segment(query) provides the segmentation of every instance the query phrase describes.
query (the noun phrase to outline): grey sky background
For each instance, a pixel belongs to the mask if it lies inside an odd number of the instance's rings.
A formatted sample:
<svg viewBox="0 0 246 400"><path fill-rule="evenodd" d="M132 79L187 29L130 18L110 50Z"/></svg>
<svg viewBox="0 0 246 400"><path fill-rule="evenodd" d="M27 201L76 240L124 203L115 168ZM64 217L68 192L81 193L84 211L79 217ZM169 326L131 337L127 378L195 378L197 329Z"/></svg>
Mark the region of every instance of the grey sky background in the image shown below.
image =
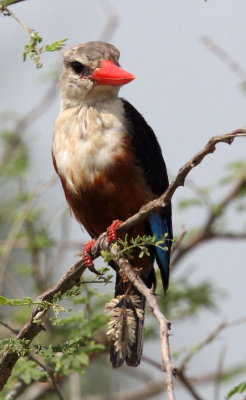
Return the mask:
<svg viewBox="0 0 246 400"><path fill-rule="evenodd" d="M246 70L246 31L245 26L246 0L190 0L182 1L152 0L112 0L111 4L120 22L110 41L121 50L121 66L138 77L135 81L122 89L121 95L129 100L143 115L158 136L169 172L170 177L174 176L182 165L204 146L211 136L225 133L246 125L246 97L240 86L242 80L201 43L201 36L208 36ZM198 342L224 318L231 320L245 315L245 284L246 280L245 265L245 242L216 242L202 246L185 259L180 270L180 274L189 266L196 266L191 278L193 283L207 277L229 294L220 301L220 311L215 314L204 312L198 320L194 320L191 327L187 322L173 326L171 344L173 350L191 346ZM47 74L61 62L61 53L45 54L42 58L45 67L38 72L31 61L22 62L22 51L28 40L23 28L10 17L0 17L1 76L0 81L0 111L16 111L19 115L26 114L48 89ZM10 8L30 27L38 31L46 44L67 37L67 47L73 44L100 39L107 20L104 7L109 5L108 1L60 0L33 0L18 4ZM34 186L53 172L50 150L51 146L53 125L59 109L59 96L47 112L32 125L26 135L32 148L33 168L29 178L30 187ZM226 330L214 344L206 348L190 365L190 375L215 370L221 349L228 343L225 366L234 362L245 361L245 327ZM239 139L230 147L224 144L219 144L216 152L191 173L188 181L200 185L214 185L222 175L226 164L236 159L245 159L246 143L244 139ZM187 213L174 212L174 227L177 235L183 225L187 228L200 223L205 216L202 212L195 210ZM47 195L47 212L51 215L65 202L61 187L57 185ZM70 234L73 239L85 238L76 222L71 219ZM179 189L174 198L174 205L182 198L191 194L190 189ZM202 387L200 391L206 399L212 399L213 387ZM60 275L73 260L71 253L61 267ZM145 346L146 355L154 348L158 352L159 342ZM215 191L214 198L219 199L222 193ZM234 223L231 217L231 224L241 224L240 217ZM226 389L221 394L222 399L226 393Z"/></svg>

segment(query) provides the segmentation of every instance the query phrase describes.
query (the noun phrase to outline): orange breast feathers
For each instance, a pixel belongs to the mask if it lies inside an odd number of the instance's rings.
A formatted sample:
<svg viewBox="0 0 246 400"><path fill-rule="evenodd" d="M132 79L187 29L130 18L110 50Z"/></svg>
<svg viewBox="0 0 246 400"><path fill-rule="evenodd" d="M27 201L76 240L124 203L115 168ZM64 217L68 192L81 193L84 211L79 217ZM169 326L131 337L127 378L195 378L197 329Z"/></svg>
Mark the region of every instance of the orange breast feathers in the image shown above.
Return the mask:
<svg viewBox="0 0 246 400"><path fill-rule="evenodd" d="M130 138L125 131L125 123L119 109L118 116L99 113L96 109L80 110L83 116L73 115L71 121L71 110L63 111L56 121L53 144L53 155L54 165L61 180L67 201L76 218L85 228L91 236L95 237L106 230L113 220L117 219L124 220L136 212L144 204L153 199L153 195L146 185L143 177L132 150Z"/></svg>
<svg viewBox="0 0 246 400"><path fill-rule="evenodd" d="M67 201L76 218L85 228L92 237L96 237L107 229L114 219L125 220L139 210L142 205L154 198L145 184L140 170L138 166L133 164L133 160L129 159L129 155L122 152L122 157L117 156L112 159L112 165L97 175L94 180L85 182L83 177L81 181L81 185L76 186L76 190L73 190L64 176L60 175L61 180Z"/></svg>

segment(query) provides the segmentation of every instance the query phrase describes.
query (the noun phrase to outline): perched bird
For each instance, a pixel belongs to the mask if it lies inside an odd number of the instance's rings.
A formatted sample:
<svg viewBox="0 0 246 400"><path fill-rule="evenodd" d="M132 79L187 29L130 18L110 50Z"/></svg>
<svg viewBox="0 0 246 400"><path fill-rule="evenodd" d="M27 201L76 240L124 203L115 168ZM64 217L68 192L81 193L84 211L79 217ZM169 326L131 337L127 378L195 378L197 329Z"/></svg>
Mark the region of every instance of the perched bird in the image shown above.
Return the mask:
<svg viewBox="0 0 246 400"><path fill-rule="evenodd" d="M139 210L142 205L160 196L168 188L168 178L165 163L155 134L139 112L125 99L118 97L119 88L131 81L136 77L119 67L119 51L114 45L96 41L73 46L65 52L60 85L61 109L55 123L52 152L54 165L62 184L68 204L79 223L83 226L94 240L109 227L109 240L115 239L115 231L118 225L117 220L125 220ZM129 281L121 279L115 263L110 263L116 271L116 282L115 297L119 296L118 309L124 308L130 312L134 323L130 333L121 326L122 332L111 337L111 360L113 367L119 367L124 361L131 366L137 366L140 362L143 345L143 319L145 299ZM150 245L150 257L139 258L139 252L134 251L130 263L136 269L149 289L157 284L153 265L155 258L160 269L164 291L168 289L170 256L172 233L171 204L164 209L152 212L147 219L130 229L128 233L130 238L139 235L156 235L157 239L167 232L168 236L165 244L167 251ZM89 267L93 267L89 254L93 241L85 246L83 254L85 262ZM122 341L120 345L119 335ZM138 307L143 311L139 312Z"/></svg>

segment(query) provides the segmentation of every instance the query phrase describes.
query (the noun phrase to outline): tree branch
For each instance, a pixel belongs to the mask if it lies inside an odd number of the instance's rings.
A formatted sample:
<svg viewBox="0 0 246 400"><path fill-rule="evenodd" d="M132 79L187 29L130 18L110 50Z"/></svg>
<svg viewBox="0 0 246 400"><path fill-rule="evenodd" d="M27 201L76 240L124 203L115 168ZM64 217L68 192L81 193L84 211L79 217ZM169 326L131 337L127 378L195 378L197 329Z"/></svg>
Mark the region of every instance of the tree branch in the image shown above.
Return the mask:
<svg viewBox="0 0 246 400"><path fill-rule="evenodd" d="M174 400L175 398L173 387L173 376L176 372L176 369L171 365L171 361L169 343L169 331L171 328L171 324L165 317L161 312L158 306L157 302L156 297L152 289L150 289L144 284L142 280L132 267L127 259L122 257L118 260L118 264L120 268L119 272L123 277L127 276L127 277L133 284L138 290L138 291L144 295L160 327L161 347L161 354L163 365L162 369L166 371L166 386L168 398L170 400Z"/></svg>
<svg viewBox="0 0 246 400"><path fill-rule="evenodd" d="M33 30L26 25L15 13L5 6L3 5L1 5L0 8L0 13L5 13L3 14L8 15L15 19L24 29L30 38ZM14 3L20 2L22 0L18 0L11 3L11 2L7 5L10 5Z"/></svg>
<svg viewBox="0 0 246 400"><path fill-rule="evenodd" d="M246 129L238 129L224 135L212 137L204 148L187 162L179 171L176 177L163 195L159 198L145 205L134 215L127 220L118 228L118 232L125 231L145 218L154 210L165 207L169 204L174 193L179 186L183 186L188 173L203 160L206 155L214 152L218 143L223 142L228 144L232 143L235 137L239 137L246 136ZM128 276L143 294L146 294L147 300L156 318L160 324L160 328L162 341L162 359L165 364L167 374L166 385L170 395L169 399L174 399L172 392L173 367L170 362L170 356L167 352L168 346L168 333L169 323L166 319L160 312L154 296L148 289L143 287L140 279L132 269L128 266ZM80 277L86 268L83 264L81 257L54 286L38 297L38 301L45 301L52 302L54 295L59 292L64 293L75 285L80 285ZM35 336L43 329L42 320L49 308L44 309L38 305L34 307L27 322L17 336L16 339L26 339L32 341ZM3 354L0 361L0 390L3 388L9 377L16 362L20 356L16 353L10 353L6 351ZM98 239L93 248L93 258L100 256L100 250L107 248L110 252L110 247L106 239L106 233L104 233ZM122 266L128 263L120 261Z"/></svg>
<svg viewBox="0 0 246 400"><path fill-rule="evenodd" d="M229 322L223 321L212 331L199 343L195 346L195 351L190 351L180 364L179 368L179 372L184 370L190 361L198 351L202 349L205 346L210 343L218 336L221 331L230 327L245 323L246 323L246 318L242 318L234 320L233 320Z"/></svg>
<svg viewBox="0 0 246 400"><path fill-rule="evenodd" d="M216 238L224 237L233 239L233 235L228 233L223 235L216 232L213 229L214 224L217 219L221 216L222 210L225 210L229 205L241 191L242 189L246 187L246 176L237 182L232 189L220 203L216 207L216 212L213 207L207 219L207 220L200 230L189 243L188 245L179 246L172 260L172 266L176 265L181 258L192 249L193 249L204 241ZM236 235L236 238L244 239L246 236L246 234Z"/></svg>
<svg viewBox="0 0 246 400"><path fill-rule="evenodd" d="M232 144L235 138L242 137L246 137L246 129L238 129L229 133L222 135L212 137L208 142L205 147L189 160L184 166L180 168L178 173L175 179L171 183L165 193L157 199L150 202L142 207L141 208L138 213L134 214L117 229L117 232L121 233L127 230L144 219L154 210L162 208L167 206L170 202L174 193L178 187L183 186L186 178L190 171L195 167L201 163L205 156L214 152L218 143L223 143Z"/></svg>

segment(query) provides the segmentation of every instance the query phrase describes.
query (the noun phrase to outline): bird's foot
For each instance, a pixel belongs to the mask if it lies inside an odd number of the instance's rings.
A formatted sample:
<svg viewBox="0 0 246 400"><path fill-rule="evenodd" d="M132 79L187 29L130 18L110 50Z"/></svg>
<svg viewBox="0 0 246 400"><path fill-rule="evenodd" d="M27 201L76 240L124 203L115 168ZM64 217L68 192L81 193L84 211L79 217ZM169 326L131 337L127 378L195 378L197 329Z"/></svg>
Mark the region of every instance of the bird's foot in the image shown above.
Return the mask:
<svg viewBox="0 0 246 400"><path fill-rule="evenodd" d="M123 221L119 220L114 220L112 224L107 228L107 240L110 244L111 243L117 240L117 235L116 231L118 227L122 224Z"/></svg>
<svg viewBox="0 0 246 400"><path fill-rule="evenodd" d="M82 254L82 258L83 262L90 271L98 275L100 275L100 273L95 269L94 264L92 260L91 253L91 249L95 243L96 241L96 239L94 239L86 243L85 244L83 247Z"/></svg>

